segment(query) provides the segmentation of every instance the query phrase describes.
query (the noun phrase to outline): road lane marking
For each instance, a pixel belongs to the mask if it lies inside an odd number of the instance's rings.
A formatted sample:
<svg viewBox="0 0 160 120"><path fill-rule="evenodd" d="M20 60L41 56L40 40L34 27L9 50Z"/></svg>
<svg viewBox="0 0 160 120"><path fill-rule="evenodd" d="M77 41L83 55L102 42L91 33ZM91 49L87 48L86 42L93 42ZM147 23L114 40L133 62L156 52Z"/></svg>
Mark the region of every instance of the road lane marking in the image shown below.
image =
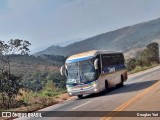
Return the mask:
<svg viewBox="0 0 160 120"><path fill-rule="evenodd" d="M152 76L153 75L155 74L151 74L151 75L146 76L138 80L137 82L141 81Z"/></svg>
<svg viewBox="0 0 160 120"><path fill-rule="evenodd" d="M147 75L145 78L151 77L153 75L151 74L152 75Z"/></svg>
<svg viewBox="0 0 160 120"><path fill-rule="evenodd" d="M92 102L93 101L89 101L76 107L72 108L73 110L83 106Z"/></svg>
<svg viewBox="0 0 160 120"><path fill-rule="evenodd" d="M142 81L142 80L150 77L158 73L156 72L155 72L151 74L143 77L144 78L142 78L137 81Z"/></svg>
<svg viewBox="0 0 160 120"><path fill-rule="evenodd" d="M141 81L146 78L142 78L137 81Z"/></svg>
<svg viewBox="0 0 160 120"><path fill-rule="evenodd" d="M147 73L150 74L148 75L149 78L151 76L155 74L158 74L160 71L154 71L154 72L151 71L152 73L148 72L139 75L131 76L129 75L129 79L133 79L134 77L140 76L140 78L144 76L144 79L147 74ZM144 75L143 74L144 74ZM142 76L143 75L143 76Z"/></svg>
<svg viewBox="0 0 160 120"><path fill-rule="evenodd" d="M130 105L134 102L142 97L153 89L158 85L159 82L160 84L160 81L157 82L151 86L147 88L143 91L137 95L126 102L120 106L118 107L114 110L112 111L114 112L111 112L105 116L111 116L109 117L103 117L99 120L109 120L113 117L120 111L121 111Z"/></svg>
<svg viewBox="0 0 160 120"><path fill-rule="evenodd" d="M149 75L145 76L144 76L136 81L130 81L126 83L132 83L139 82L152 76L159 73L159 71L157 72L155 72Z"/></svg>

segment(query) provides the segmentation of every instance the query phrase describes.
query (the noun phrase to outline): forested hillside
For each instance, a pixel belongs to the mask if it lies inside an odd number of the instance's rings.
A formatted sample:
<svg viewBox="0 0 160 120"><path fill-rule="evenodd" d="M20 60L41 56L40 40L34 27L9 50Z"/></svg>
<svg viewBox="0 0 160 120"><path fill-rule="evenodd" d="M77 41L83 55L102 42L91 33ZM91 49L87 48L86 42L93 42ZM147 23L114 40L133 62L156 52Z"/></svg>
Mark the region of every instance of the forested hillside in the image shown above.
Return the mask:
<svg viewBox="0 0 160 120"><path fill-rule="evenodd" d="M64 88L65 86L64 82L65 80L64 78L60 76L59 71L60 66L63 65L66 58L62 56L49 55L45 55L37 57L30 55L12 55L10 56L11 62L11 71L12 73L22 77L23 78L22 82L24 86L25 87L34 91L38 91L42 89L47 83L47 82L52 81L58 89Z"/></svg>

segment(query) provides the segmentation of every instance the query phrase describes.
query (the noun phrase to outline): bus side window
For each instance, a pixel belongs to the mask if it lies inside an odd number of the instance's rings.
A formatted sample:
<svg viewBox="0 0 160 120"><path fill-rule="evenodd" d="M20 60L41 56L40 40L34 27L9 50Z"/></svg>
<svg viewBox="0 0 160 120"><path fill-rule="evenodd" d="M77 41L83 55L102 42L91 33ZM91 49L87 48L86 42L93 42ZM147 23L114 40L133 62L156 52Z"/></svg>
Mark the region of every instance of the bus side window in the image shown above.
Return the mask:
<svg viewBox="0 0 160 120"><path fill-rule="evenodd" d="M109 73L108 68L111 64L112 63L111 56L112 55L106 54L102 54L102 73L107 73L108 71Z"/></svg>
<svg viewBox="0 0 160 120"><path fill-rule="evenodd" d="M121 54L103 54L102 57L102 72L104 73L113 71L110 69L115 69L117 65L121 64L122 60Z"/></svg>
<svg viewBox="0 0 160 120"><path fill-rule="evenodd" d="M124 64L124 58L123 54L117 54L119 55L117 59L118 60L118 64Z"/></svg>

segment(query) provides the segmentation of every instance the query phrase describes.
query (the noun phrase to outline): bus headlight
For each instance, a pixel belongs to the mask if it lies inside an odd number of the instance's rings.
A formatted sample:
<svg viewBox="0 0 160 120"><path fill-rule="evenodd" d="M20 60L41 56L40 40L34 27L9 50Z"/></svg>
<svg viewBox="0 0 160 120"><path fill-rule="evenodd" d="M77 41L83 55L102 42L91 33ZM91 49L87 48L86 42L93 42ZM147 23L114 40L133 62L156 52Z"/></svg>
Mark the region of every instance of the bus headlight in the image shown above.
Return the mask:
<svg viewBox="0 0 160 120"><path fill-rule="evenodd" d="M94 91L97 92L97 89L95 87Z"/></svg>
<svg viewBox="0 0 160 120"><path fill-rule="evenodd" d="M97 82L95 80L92 84L93 87L97 87Z"/></svg>
<svg viewBox="0 0 160 120"><path fill-rule="evenodd" d="M71 91L71 88L67 87L67 91Z"/></svg>
<svg viewBox="0 0 160 120"><path fill-rule="evenodd" d="M95 83L94 82L93 87L97 87L97 84Z"/></svg>

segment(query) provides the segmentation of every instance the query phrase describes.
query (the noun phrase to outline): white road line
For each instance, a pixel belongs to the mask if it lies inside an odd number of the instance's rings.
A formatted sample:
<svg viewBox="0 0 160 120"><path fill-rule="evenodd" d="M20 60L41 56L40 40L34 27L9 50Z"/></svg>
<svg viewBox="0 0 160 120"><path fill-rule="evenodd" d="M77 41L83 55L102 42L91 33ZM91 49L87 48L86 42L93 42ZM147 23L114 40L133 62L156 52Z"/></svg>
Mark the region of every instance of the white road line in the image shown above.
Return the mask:
<svg viewBox="0 0 160 120"><path fill-rule="evenodd" d="M151 75L158 74L160 73L160 71L154 73Z"/></svg>
<svg viewBox="0 0 160 120"><path fill-rule="evenodd" d="M154 75L159 73L159 71L157 72L155 72L143 77L144 78L140 78L143 79L148 78Z"/></svg>
<svg viewBox="0 0 160 120"><path fill-rule="evenodd" d="M146 78L142 78L137 81L140 81L144 79Z"/></svg>
<svg viewBox="0 0 160 120"><path fill-rule="evenodd" d="M73 110L83 106L92 102L93 101L89 101L76 107L72 108Z"/></svg>
<svg viewBox="0 0 160 120"><path fill-rule="evenodd" d="M149 76L145 76L145 77L138 80L137 82L139 82L143 80L152 76L153 75L147 75Z"/></svg>
<svg viewBox="0 0 160 120"><path fill-rule="evenodd" d="M136 82L140 82L141 81L154 75L159 73L160 72L155 72L146 76L144 76L136 81ZM135 83L135 81L130 81L132 82L127 82L130 83Z"/></svg>
<svg viewBox="0 0 160 120"><path fill-rule="evenodd" d="M151 75L147 75L146 77L143 78L147 78L152 76L152 74Z"/></svg>

